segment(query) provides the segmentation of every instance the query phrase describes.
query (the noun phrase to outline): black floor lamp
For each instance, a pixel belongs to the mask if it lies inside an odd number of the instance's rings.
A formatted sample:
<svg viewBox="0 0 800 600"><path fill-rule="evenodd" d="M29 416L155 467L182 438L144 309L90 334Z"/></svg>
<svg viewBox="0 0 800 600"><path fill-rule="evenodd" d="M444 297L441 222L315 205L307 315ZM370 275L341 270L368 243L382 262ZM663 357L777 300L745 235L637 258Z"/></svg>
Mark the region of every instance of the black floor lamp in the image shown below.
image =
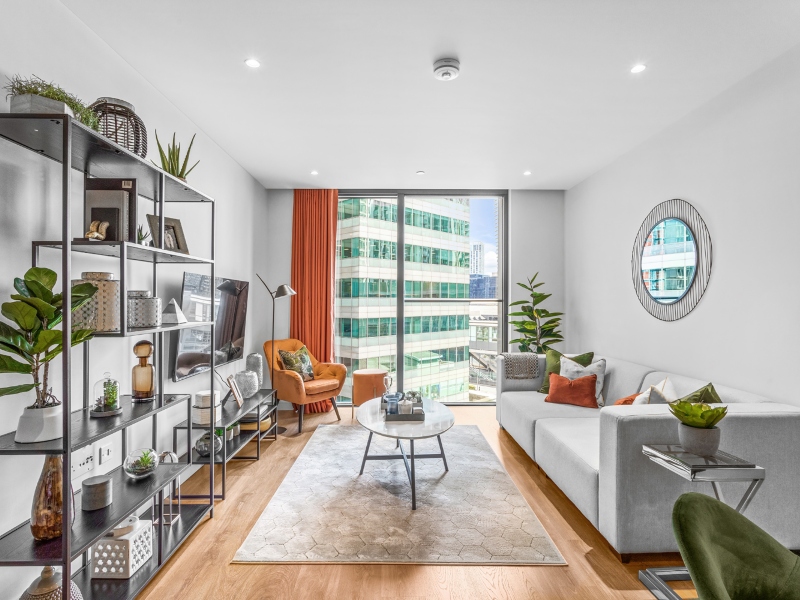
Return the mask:
<svg viewBox="0 0 800 600"><path fill-rule="evenodd" d="M269 287L263 279L257 273L257 276L267 290L272 300L272 316L271 341L270 374L270 385L274 387L274 361L275 351L274 347L275 333L275 300L278 298L296 295L296 291L286 284L279 285L274 292ZM279 426L276 431L283 434L287 429ZM276 400L279 400L276 393Z"/></svg>

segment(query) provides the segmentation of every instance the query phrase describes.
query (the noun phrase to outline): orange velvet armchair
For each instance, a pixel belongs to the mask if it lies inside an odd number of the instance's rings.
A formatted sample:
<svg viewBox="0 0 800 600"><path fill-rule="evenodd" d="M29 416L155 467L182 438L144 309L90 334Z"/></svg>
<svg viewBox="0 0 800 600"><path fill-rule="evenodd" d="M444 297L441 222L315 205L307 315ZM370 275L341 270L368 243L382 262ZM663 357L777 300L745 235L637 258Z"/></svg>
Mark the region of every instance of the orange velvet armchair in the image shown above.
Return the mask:
<svg viewBox="0 0 800 600"><path fill-rule="evenodd" d="M343 388L347 372L345 366L341 364L320 362L309 352L313 367L314 379L304 382L302 378L297 372L284 369L278 353L279 350L295 352L305 345L297 339L285 339L274 341L274 357L272 353L273 345L272 341L266 341L263 346L267 363L272 365L274 376L273 386L279 399L298 405L299 423L299 432L302 432L303 420L305 405L323 400L330 399L338 419L341 420L336 402L336 398Z"/></svg>

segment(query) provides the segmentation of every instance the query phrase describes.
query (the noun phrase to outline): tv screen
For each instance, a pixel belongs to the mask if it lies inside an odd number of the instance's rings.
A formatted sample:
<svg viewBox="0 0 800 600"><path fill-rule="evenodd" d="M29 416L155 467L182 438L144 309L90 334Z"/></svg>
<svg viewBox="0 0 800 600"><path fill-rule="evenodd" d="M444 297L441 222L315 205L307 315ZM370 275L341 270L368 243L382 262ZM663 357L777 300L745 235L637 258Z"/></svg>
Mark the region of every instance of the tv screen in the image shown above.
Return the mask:
<svg viewBox="0 0 800 600"><path fill-rule="evenodd" d="M181 329L179 337L175 361L174 380L178 381L209 370L212 350L215 357L215 365L222 365L244 357L244 342L249 286L248 282L225 278L215 278L213 289L213 317L215 321L215 339L211 342L211 331L209 327ZM208 322L212 317L212 289L210 276L185 272L182 289L181 309L189 322Z"/></svg>

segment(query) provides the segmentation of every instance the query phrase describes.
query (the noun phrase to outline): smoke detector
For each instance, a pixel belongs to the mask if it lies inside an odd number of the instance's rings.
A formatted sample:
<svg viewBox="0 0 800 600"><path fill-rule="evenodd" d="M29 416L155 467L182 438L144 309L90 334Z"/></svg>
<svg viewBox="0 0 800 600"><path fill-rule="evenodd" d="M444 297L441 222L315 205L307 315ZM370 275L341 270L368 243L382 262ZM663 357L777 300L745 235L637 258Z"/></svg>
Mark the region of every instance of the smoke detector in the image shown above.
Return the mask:
<svg viewBox="0 0 800 600"><path fill-rule="evenodd" d="M444 81L449 81L458 77L460 70L460 64L458 60L453 58L445 58L436 61L434 64L434 76L438 79Z"/></svg>

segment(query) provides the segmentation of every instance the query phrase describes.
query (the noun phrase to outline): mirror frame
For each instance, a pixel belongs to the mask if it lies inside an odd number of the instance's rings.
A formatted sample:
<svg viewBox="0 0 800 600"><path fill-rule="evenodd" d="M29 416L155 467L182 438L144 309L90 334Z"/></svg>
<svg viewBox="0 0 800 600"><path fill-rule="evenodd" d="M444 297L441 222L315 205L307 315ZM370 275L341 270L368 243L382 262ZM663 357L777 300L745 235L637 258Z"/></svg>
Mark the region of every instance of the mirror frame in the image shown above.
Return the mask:
<svg viewBox="0 0 800 600"><path fill-rule="evenodd" d="M674 321L684 317L696 307L703 295L710 281L712 262L712 244L708 228L697 210L689 203L681 199L671 199L658 204L647 216L642 223L633 245L631 265L634 288L641 304L652 316L664 321ZM644 244L654 227L659 223L668 219L677 219L682 221L691 231L695 241L696 257L696 268L692 283L681 298L670 304L659 303L652 297L644 284L641 269Z"/></svg>

